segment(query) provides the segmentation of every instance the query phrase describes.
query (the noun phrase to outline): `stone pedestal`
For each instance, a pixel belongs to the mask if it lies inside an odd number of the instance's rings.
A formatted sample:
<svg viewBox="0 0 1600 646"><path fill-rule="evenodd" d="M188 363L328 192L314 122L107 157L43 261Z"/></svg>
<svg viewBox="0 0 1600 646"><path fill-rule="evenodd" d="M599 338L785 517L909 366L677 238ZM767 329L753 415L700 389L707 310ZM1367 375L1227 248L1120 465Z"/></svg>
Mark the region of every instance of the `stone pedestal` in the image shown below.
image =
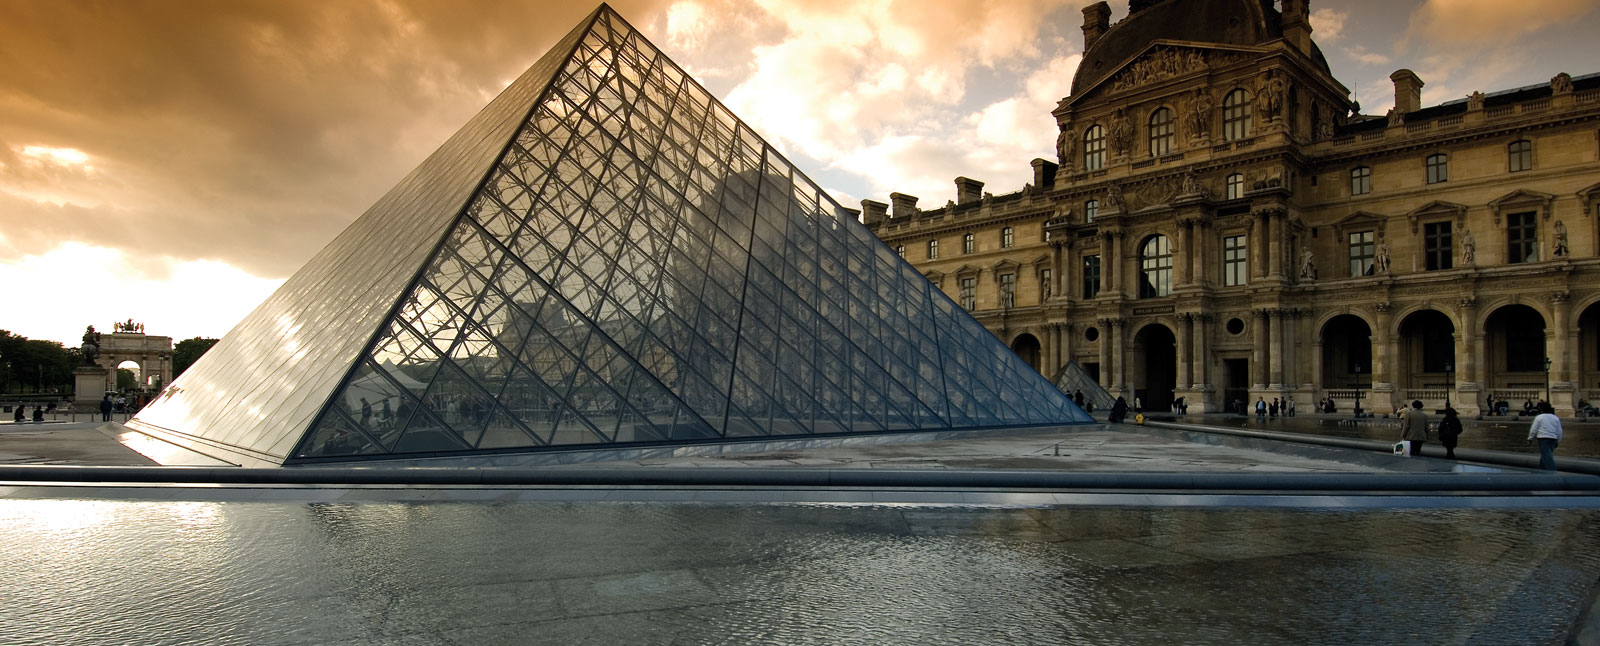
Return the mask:
<svg viewBox="0 0 1600 646"><path fill-rule="evenodd" d="M109 370L98 366L84 366L74 369L75 384L74 395L74 403L80 408L85 405L93 407L98 405L105 395Z"/></svg>

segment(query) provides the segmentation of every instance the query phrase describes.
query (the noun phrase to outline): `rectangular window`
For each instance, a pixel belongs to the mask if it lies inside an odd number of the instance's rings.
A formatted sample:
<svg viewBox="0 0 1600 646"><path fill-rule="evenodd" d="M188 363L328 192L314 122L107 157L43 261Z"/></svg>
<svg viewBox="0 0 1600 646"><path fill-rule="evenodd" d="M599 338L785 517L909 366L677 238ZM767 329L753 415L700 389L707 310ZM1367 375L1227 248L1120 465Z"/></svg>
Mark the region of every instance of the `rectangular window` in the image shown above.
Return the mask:
<svg viewBox="0 0 1600 646"><path fill-rule="evenodd" d="M1348 251L1350 276L1359 276L1372 275L1374 271L1374 258L1375 254L1374 233L1371 231L1351 232L1348 237Z"/></svg>
<svg viewBox="0 0 1600 646"><path fill-rule="evenodd" d="M963 240L963 254L972 254L975 250L975 238L974 234L969 233L964 235Z"/></svg>
<svg viewBox="0 0 1600 646"><path fill-rule="evenodd" d="M939 259L939 241L936 239L928 241L928 251L927 256L929 260Z"/></svg>
<svg viewBox="0 0 1600 646"><path fill-rule="evenodd" d="M1448 181L1448 165L1447 156L1443 154L1435 154L1426 158L1425 166L1426 168L1426 182L1429 184L1439 183Z"/></svg>
<svg viewBox="0 0 1600 646"><path fill-rule="evenodd" d="M1049 299L1052 294L1052 271L1049 269L1042 269L1039 274L1040 286L1040 299L1041 303Z"/></svg>
<svg viewBox="0 0 1600 646"><path fill-rule="evenodd" d="M1098 208L1098 200L1087 200L1084 207L1085 217L1085 223L1092 223L1097 216Z"/></svg>
<svg viewBox="0 0 1600 646"><path fill-rule="evenodd" d="M1536 221L1536 213L1531 212L1509 214L1507 218L1508 263L1514 263L1533 262L1538 260L1538 255Z"/></svg>
<svg viewBox="0 0 1600 646"><path fill-rule="evenodd" d="M1232 236L1224 238L1223 251L1224 260L1223 281L1225 286L1237 286L1246 284L1248 280L1248 262L1246 236Z"/></svg>
<svg viewBox="0 0 1600 646"><path fill-rule="evenodd" d="M1436 222L1424 224L1425 248L1425 264L1427 270L1440 270L1452 268L1453 264L1452 227L1450 222Z"/></svg>
<svg viewBox="0 0 1600 646"><path fill-rule="evenodd" d="M1015 298L1016 274L1012 273L999 275L999 280L1001 307L1008 309L1015 306Z"/></svg>
<svg viewBox="0 0 1600 646"><path fill-rule="evenodd" d="M1012 227L1003 227L1001 234L1001 248L1009 248L1013 246L1014 238L1014 231Z"/></svg>
<svg viewBox="0 0 1600 646"><path fill-rule="evenodd" d="M976 278L970 277L960 278L959 285L959 295L960 305L965 309L970 311L975 309Z"/></svg>
<svg viewBox="0 0 1600 646"><path fill-rule="evenodd" d="M1099 255L1088 255L1083 258L1082 286L1083 298L1088 299L1095 298L1100 290L1100 276L1101 264Z"/></svg>
<svg viewBox="0 0 1600 646"><path fill-rule="evenodd" d="M905 259L906 255L906 249L904 245L896 245L896 252L900 258Z"/></svg>
<svg viewBox="0 0 1600 646"><path fill-rule="evenodd" d="M1509 171L1514 172L1524 171L1532 169L1532 142L1527 140L1520 140L1508 145L1508 165Z"/></svg>
<svg viewBox="0 0 1600 646"><path fill-rule="evenodd" d="M1371 168L1364 166L1351 170L1351 195L1363 195L1371 192Z"/></svg>

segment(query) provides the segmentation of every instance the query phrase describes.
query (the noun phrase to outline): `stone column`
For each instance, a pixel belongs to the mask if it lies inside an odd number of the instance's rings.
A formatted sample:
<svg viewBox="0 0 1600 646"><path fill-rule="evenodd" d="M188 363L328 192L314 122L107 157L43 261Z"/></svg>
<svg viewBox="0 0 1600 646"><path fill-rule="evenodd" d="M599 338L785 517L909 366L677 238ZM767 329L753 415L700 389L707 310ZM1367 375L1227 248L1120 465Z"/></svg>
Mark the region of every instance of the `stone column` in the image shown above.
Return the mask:
<svg viewBox="0 0 1600 646"><path fill-rule="evenodd" d="M1553 293L1550 298L1552 317L1551 331L1548 336L1548 355L1550 359L1549 390L1549 401L1559 414L1570 414L1575 407L1574 393L1576 389L1570 380L1572 358L1569 351L1577 345L1570 337L1569 324L1570 296L1567 291Z"/></svg>
<svg viewBox="0 0 1600 646"><path fill-rule="evenodd" d="M1100 364L1099 377L1100 385L1109 391L1115 385L1112 367L1115 362L1112 355L1112 340L1113 330L1112 319L1104 318L1097 321L1100 325L1099 345L1100 355Z"/></svg>
<svg viewBox="0 0 1600 646"><path fill-rule="evenodd" d="M1372 399L1368 403L1374 413L1393 413L1395 409L1394 401L1395 391L1389 357L1398 357L1391 332L1393 309L1388 302L1376 304L1377 329L1373 331Z"/></svg>
<svg viewBox="0 0 1600 646"><path fill-rule="evenodd" d="M1250 371L1251 375L1252 390L1264 390L1268 384L1268 373L1266 368L1269 334L1268 329L1268 310L1256 308L1253 312L1253 318L1251 331L1252 341L1252 351Z"/></svg>
<svg viewBox="0 0 1600 646"><path fill-rule="evenodd" d="M1192 357L1189 351L1189 340L1192 333L1193 321L1193 314L1183 313L1176 316L1177 325L1175 351L1178 363L1177 370L1176 389L1180 391L1188 391L1193 383L1192 376Z"/></svg>
<svg viewBox="0 0 1600 646"><path fill-rule="evenodd" d="M1058 369L1073 360L1073 353L1072 348L1076 339L1073 338L1074 326L1069 323L1058 323L1056 326L1058 335L1061 341L1058 353Z"/></svg>
<svg viewBox="0 0 1600 646"><path fill-rule="evenodd" d="M1126 342L1124 333L1125 319L1115 319L1112 326L1113 336L1112 350L1116 357L1114 364L1116 391L1112 394L1127 394L1126 384L1125 363L1122 359L1126 357Z"/></svg>
<svg viewBox="0 0 1600 646"><path fill-rule="evenodd" d="M1193 222L1193 230L1190 235L1191 254L1189 260L1191 267L1189 276L1191 281L1197 285L1206 283L1206 267L1203 260L1206 252L1210 237L1207 231L1208 228L1204 220L1196 218Z"/></svg>
<svg viewBox="0 0 1600 646"><path fill-rule="evenodd" d="M1180 287L1190 285L1190 271L1189 262L1191 237L1190 232L1192 221L1188 219L1178 221L1177 236L1177 243L1178 257L1174 262L1174 285Z"/></svg>
<svg viewBox="0 0 1600 646"><path fill-rule="evenodd" d="M1122 233L1118 231L1109 233L1107 237L1110 247L1109 258L1102 258L1111 262L1102 264L1102 289L1121 297L1126 293L1122 288L1122 262L1123 258L1122 241Z"/></svg>
<svg viewBox="0 0 1600 646"><path fill-rule="evenodd" d="M1283 309L1275 309L1270 311L1268 319L1270 331L1269 357L1270 373L1269 388L1276 392L1283 390L1285 382L1284 375L1284 325L1283 320L1286 313Z"/></svg>
<svg viewBox="0 0 1600 646"><path fill-rule="evenodd" d="M1193 326L1194 333L1192 359L1192 385L1203 388L1211 385L1209 368L1209 351L1208 347L1211 318L1209 314L1196 314L1194 318L1195 322Z"/></svg>
<svg viewBox="0 0 1600 646"><path fill-rule="evenodd" d="M1265 211L1257 211L1251 214L1251 227L1247 233L1250 237L1248 246L1250 250L1248 261L1250 265L1251 275L1257 279L1264 279L1267 275L1267 258L1269 254L1266 245L1270 237L1270 219Z"/></svg>
<svg viewBox="0 0 1600 646"><path fill-rule="evenodd" d="M1283 263L1284 221L1286 213L1281 209L1274 209L1268 212L1267 220L1270 236L1268 244L1269 275L1275 279L1283 279Z"/></svg>

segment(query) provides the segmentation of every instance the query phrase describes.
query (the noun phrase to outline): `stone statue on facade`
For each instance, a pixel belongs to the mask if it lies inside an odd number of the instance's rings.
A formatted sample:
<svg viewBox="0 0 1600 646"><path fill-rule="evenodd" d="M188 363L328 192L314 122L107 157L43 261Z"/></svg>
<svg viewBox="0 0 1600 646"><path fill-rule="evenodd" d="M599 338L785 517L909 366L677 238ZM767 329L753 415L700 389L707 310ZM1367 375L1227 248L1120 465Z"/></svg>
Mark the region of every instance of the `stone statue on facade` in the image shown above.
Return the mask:
<svg viewBox="0 0 1600 646"><path fill-rule="evenodd" d="M1403 114L1399 112L1394 108L1390 108L1386 114L1389 126L1390 127L1397 127L1403 124L1404 120Z"/></svg>
<svg viewBox="0 0 1600 646"><path fill-rule="evenodd" d="M1266 77L1258 90L1259 99L1263 107L1264 114L1268 121L1278 121L1281 116L1285 91L1284 81L1273 71L1269 70Z"/></svg>
<svg viewBox="0 0 1600 646"><path fill-rule="evenodd" d="M1125 109L1119 109L1114 118L1111 133L1111 147L1114 156L1126 156L1131 152L1132 134L1131 122Z"/></svg>
<svg viewBox="0 0 1600 646"><path fill-rule="evenodd" d="M1463 229L1461 237L1461 246L1462 250L1461 257L1461 262L1463 266L1473 266L1475 263L1475 240L1469 230Z"/></svg>
<svg viewBox="0 0 1600 646"><path fill-rule="evenodd" d="M1559 95L1572 93L1573 89L1572 77L1567 73L1562 72L1552 78L1550 84L1553 94Z"/></svg>
<svg viewBox="0 0 1600 646"><path fill-rule="evenodd" d="M1300 266L1299 278L1304 281L1315 280L1317 277L1317 272L1314 260L1314 254L1311 249L1307 248L1302 251Z"/></svg>
<svg viewBox="0 0 1600 646"><path fill-rule="evenodd" d="M1467 96L1469 111L1479 111L1483 109L1486 96L1482 91L1475 91Z"/></svg>
<svg viewBox="0 0 1600 646"><path fill-rule="evenodd" d="M1376 274L1387 274L1390 270L1390 246L1386 239L1380 237L1377 242L1374 260L1374 269Z"/></svg>
<svg viewBox="0 0 1600 646"><path fill-rule="evenodd" d="M1066 168L1071 166L1074 144L1074 139L1071 134L1071 130L1070 126L1066 124L1062 124L1056 142L1056 149L1061 167Z"/></svg>
<svg viewBox="0 0 1600 646"><path fill-rule="evenodd" d="M1560 220L1556 220L1554 224L1553 255L1556 258L1566 258L1569 254L1568 237L1568 233L1564 223Z"/></svg>
<svg viewBox="0 0 1600 646"><path fill-rule="evenodd" d="M1180 190L1180 195L1186 196L1205 195L1205 190L1200 184L1195 173L1190 170L1184 173L1181 179Z"/></svg>
<svg viewBox="0 0 1600 646"><path fill-rule="evenodd" d="M96 332L94 326L90 325L83 336L82 341L81 351L84 358L84 366L96 366L100 351L100 343L101 337L100 333Z"/></svg>
<svg viewBox="0 0 1600 646"><path fill-rule="evenodd" d="M1189 102L1187 113L1185 117L1190 139L1194 141L1203 140L1209 136L1209 128L1210 118L1214 107L1211 95L1203 88L1198 88Z"/></svg>

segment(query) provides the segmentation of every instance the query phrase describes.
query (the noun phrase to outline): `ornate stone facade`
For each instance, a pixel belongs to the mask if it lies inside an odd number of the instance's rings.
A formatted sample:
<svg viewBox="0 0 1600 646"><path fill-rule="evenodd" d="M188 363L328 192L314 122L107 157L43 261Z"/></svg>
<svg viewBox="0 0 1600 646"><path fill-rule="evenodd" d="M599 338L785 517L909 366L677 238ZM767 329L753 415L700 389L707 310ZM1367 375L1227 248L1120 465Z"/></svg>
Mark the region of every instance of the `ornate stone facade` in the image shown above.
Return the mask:
<svg viewBox="0 0 1600 646"><path fill-rule="evenodd" d="M1329 396L1346 413L1358 397L1364 409L1387 413L1414 398L1476 414L1490 396L1513 403L1548 397L1561 411L1600 398L1600 77L1559 74L1548 82L1422 107L1420 77L1405 69L1394 74L1397 108L1391 117L1360 114L1311 39L1304 3L1291 3L1288 16L1249 0L1195 0L1188 3L1151 3L1112 26L1102 2L1085 10L1086 53L1070 94L1052 111L1060 127L1056 162L1035 159L1029 190L968 199L908 216L868 219L876 233L1046 375L1076 360L1114 394L1139 397L1153 407L1183 396L1192 413L1260 399L1293 398L1302 411ZM939 258L926 256L931 240L941 240Z"/></svg>

